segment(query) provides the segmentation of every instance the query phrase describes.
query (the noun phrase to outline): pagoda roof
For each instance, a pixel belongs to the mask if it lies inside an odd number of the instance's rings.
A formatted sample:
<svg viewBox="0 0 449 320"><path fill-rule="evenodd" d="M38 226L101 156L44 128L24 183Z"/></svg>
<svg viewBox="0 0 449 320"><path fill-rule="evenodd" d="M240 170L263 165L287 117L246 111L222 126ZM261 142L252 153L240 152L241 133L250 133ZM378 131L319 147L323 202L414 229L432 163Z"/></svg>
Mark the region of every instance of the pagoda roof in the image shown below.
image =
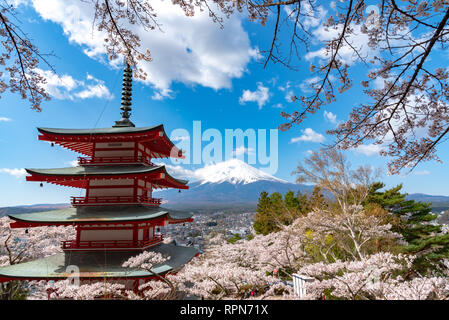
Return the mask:
<svg viewBox="0 0 449 320"><path fill-rule="evenodd" d="M90 156L93 154L93 146L95 142L122 142L137 141L143 144L146 148L150 149L153 157L167 157L184 158L181 152L168 137L165 131L163 124L149 127L114 127L104 128L82 129L47 128L39 127L36 129L42 134L38 136L39 140L53 142L73 151Z"/></svg>
<svg viewBox="0 0 449 320"><path fill-rule="evenodd" d="M148 173L158 171L165 171L165 166L150 166L141 164L143 165L118 165L96 166L84 166L68 167L60 168L38 169L25 169L29 174L48 175L73 176L107 175L137 174ZM186 180L179 180L184 182Z"/></svg>
<svg viewBox="0 0 449 320"><path fill-rule="evenodd" d="M74 274L67 271L67 267L75 265L80 269L80 279L128 279L151 278L155 276L151 272L134 268L125 268L121 265L131 257L138 255L141 251L134 251L112 252L108 251L100 252L88 252L78 251L60 253L46 258L18 264L5 266L0 268L0 282L10 279L35 280L52 280L65 279ZM200 252L195 248L162 243L147 250L159 253L170 258L164 263L154 266L151 271L160 275L169 272L175 272L180 269L195 256Z"/></svg>
<svg viewBox="0 0 449 320"><path fill-rule="evenodd" d="M158 130L164 130L164 126L161 124L156 126L142 127L112 127L104 128L82 129L77 129L55 128L48 128L38 127L38 129L41 133L45 133L59 135L87 135L120 134L135 133L139 133Z"/></svg>
<svg viewBox="0 0 449 320"><path fill-rule="evenodd" d="M154 180L161 180L166 183L156 183L164 186L177 188L188 189L187 185L188 180L179 179L175 178L168 174L164 166L150 166L142 164L137 165L121 165L83 166L59 168L40 169L28 168L26 170L31 176L26 177L27 181L44 181L75 187L86 187L84 183L80 183L79 180L85 181L91 178L120 178L124 176L148 175L150 174ZM77 178L77 181L71 180L65 182L64 178Z"/></svg>
<svg viewBox="0 0 449 320"><path fill-rule="evenodd" d="M49 225L69 225L78 224L107 223L121 223L147 221L166 217L170 223L180 223L191 220L192 214L187 212L168 210L169 209L142 206L138 205L130 205L126 206L104 206L72 207L56 210L41 212L10 214L9 217L21 224L30 224L30 226Z"/></svg>

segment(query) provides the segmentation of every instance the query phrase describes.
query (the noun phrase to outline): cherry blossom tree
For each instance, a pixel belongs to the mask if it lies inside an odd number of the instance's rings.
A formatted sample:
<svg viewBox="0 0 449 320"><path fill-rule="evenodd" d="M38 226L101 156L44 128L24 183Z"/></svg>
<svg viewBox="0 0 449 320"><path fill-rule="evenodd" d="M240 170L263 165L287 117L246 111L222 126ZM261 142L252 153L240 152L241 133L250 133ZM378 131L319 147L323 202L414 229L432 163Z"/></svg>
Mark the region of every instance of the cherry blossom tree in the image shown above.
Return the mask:
<svg viewBox="0 0 449 320"><path fill-rule="evenodd" d="M127 285L126 281L107 281L87 282L80 279L74 282L72 278L56 281L33 281L31 285L33 289L29 299L64 299L83 300L106 299L135 300L141 300L172 299L176 298L176 290L172 283L169 279L169 275L160 276L152 271L153 267L168 260L171 257L164 257L162 254L151 251L145 251L140 254L131 258L124 262L122 266L131 270L141 269L149 272L158 280L151 280L142 285L136 290L131 290ZM133 283L134 279L129 282Z"/></svg>
<svg viewBox="0 0 449 320"><path fill-rule="evenodd" d="M318 151L311 151L311 155L303 160L297 167L295 173L297 177L297 183L310 183L324 190L332 195L333 199L341 210L344 211L351 205L360 205L369 194L370 187L380 174L380 170L375 170L370 166L361 166L354 170L343 153L334 149L321 149Z"/></svg>
<svg viewBox="0 0 449 320"><path fill-rule="evenodd" d="M107 299L125 299L126 295L125 285L118 283L102 281L90 283L82 284L79 285L70 283L70 281L66 279L67 280L53 281L34 281L30 282L30 287L32 287L31 294L26 298L29 300L61 299L82 300Z"/></svg>
<svg viewBox="0 0 449 320"><path fill-rule="evenodd" d="M50 227L35 227L27 229L21 228L14 229L9 226L13 221L7 217L2 217L0 220L0 266L16 264L34 259L46 257L56 253L62 252L60 245L60 241L66 238L75 236L75 230L72 226Z"/></svg>
<svg viewBox="0 0 449 320"><path fill-rule="evenodd" d="M347 208L341 213L336 214L329 210L315 210L308 214L307 217L298 219L297 224L301 224L303 229L304 228L311 232L309 236L313 245L318 247L321 255L325 260L334 261L338 258L334 255L334 249L338 249L344 253L343 256L350 260L363 260L372 250L373 243L377 240L382 239L386 239L397 240L402 239L400 235L391 231L391 224L387 224L377 217L371 215L361 206L352 205Z"/></svg>
<svg viewBox="0 0 449 320"><path fill-rule="evenodd" d="M279 233L266 235L257 235L251 240L242 239L232 244L220 239L213 239L213 244L209 245L206 251L184 267L176 276L180 284L180 290L186 292L191 295L208 299L241 299L255 297L262 299L274 296L282 296L291 293L292 288L279 280L275 275L274 270L283 270L285 273L295 268L302 255L301 242L294 240L293 234L288 231L280 231Z"/></svg>
<svg viewBox="0 0 449 320"><path fill-rule="evenodd" d="M363 143L374 143L382 147L381 155L392 157L389 166L390 173L397 173L405 167L413 168L422 161L437 159L436 148L444 139L449 130L448 119L448 71L431 62L433 56L437 56L439 50L447 48L448 36L449 3L443 0L425 1L400 1L391 0L375 2L368 6L367 1L357 0L333 2L330 14L325 15L329 7L324 2L295 0L278 2L260 1L257 7L272 8L271 12L264 11L257 16L264 22L269 14L274 15L276 20L272 44L267 59L291 66L292 56L299 56L311 46L314 33L307 26L307 19L312 19L319 24L324 20L322 31L327 33L318 57L310 63L311 79L308 83L311 93L292 95L292 101L298 103L299 110L291 113L282 112L281 116L288 120L279 129L285 130L303 122L309 114L314 114L321 108L336 101L338 95L353 87L355 74L351 74L351 67L363 64L367 71L366 78L360 82L369 101L353 109L347 120L339 125L337 129L328 131L336 136L335 146L347 149L358 147ZM285 38L280 36L288 26L291 39L282 47ZM367 41L359 41L365 37Z"/></svg>
<svg viewBox="0 0 449 320"><path fill-rule="evenodd" d="M0 266L12 265L49 256L61 252L60 241L68 237L76 236L74 228L70 226L66 227L38 227L26 229L13 229L9 227L12 220L7 217L2 217L0 220ZM5 299L14 297L23 290L23 284L17 281L2 283L0 289Z"/></svg>
<svg viewBox="0 0 449 320"><path fill-rule="evenodd" d="M143 293L139 298L146 299L160 299L162 300L173 299L177 297L177 289L170 276L170 273L166 274L163 276L153 271L154 267L165 262L171 258L169 256L165 256L160 253L156 253L152 251L144 251L144 252L124 262L122 266L124 267L144 270L150 273L156 280L150 281L140 286L139 287L139 293ZM134 295L131 294L131 297L139 297Z"/></svg>
<svg viewBox="0 0 449 320"><path fill-rule="evenodd" d="M355 75L351 73L352 67L363 64L367 74L361 84L369 101L353 108L347 120L328 132L336 136L335 147L346 149L355 148L364 143L373 143L379 145L381 155L390 157L389 167L390 173L397 173L404 168L413 168L422 161L439 160L436 147L444 141L449 129L449 110L447 103L449 98L448 71L432 62L432 57L438 57L439 51L447 48L448 36L449 2L445 0L421 1L411 0L405 1L389 0L379 1L368 4L363 0L328 1L310 0L292 0L282 1L260 0L248 1L232 0L206 0L184 1L172 0L172 4L181 8L187 16L194 16L198 10L208 12L213 22L222 27L224 19L233 14L246 13L250 21L273 26L268 47L264 50L266 67L270 61L297 70L296 62L313 48L317 58L310 63L310 93L292 94L292 101L298 104L299 111L280 113L288 121L280 126L281 131L303 122L307 116L336 101L338 95L353 87ZM151 48L141 48L141 40L134 30L138 27L150 32L162 30L157 20L157 13L149 0L80 0L91 4L95 10L92 26L103 34L108 59L115 60L122 56L134 67L135 76L145 80L146 76L138 61L151 61ZM39 111L42 101L50 98L42 86L46 81L36 70L39 62L47 62L46 58L21 29L11 1L5 0L0 5L0 34L3 50L0 61L8 75L8 80L0 80L0 94L7 89L13 92L19 92L23 98L30 100L32 108ZM318 26L328 36L318 43L314 27Z"/></svg>
<svg viewBox="0 0 449 320"><path fill-rule="evenodd" d="M2 52L0 54L0 65L2 69L0 72L0 94L4 93L8 88L12 93L18 92L23 99L28 99L31 105L31 108L37 111L41 111L41 104L43 100L49 100L50 97L42 85L46 83L46 79L37 70L39 62L45 62L52 70L53 68L47 60L48 55L40 53L38 49L22 30L15 15L15 8L7 3L5 4L0 4L0 35Z"/></svg>
<svg viewBox="0 0 449 320"><path fill-rule="evenodd" d="M134 66L134 76L145 81L147 75L139 65L141 61L152 62L150 48L141 48L141 40L136 31L137 27L149 32L154 30L162 32L162 28L157 20L157 13L149 0L79 0L91 5L94 10L94 14L92 18L92 28L104 35L104 44L108 59L114 61L124 58L129 65ZM43 100L49 100L50 96L43 86L47 81L38 68L39 63L45 63L54 73L55 71L48 58L54 54L42 54L28 35L22 28L15 6L18 2L10 0L2 0L0 4L0 35L3 51L0 55L0 66L4 66L0 76L6 72L6 80L0 79L0 94L9 89L12 93L19 92L22 98L30 101L32 110L41 111L41 104ZM207 10L212 21L222 26L223 18L213 11L206 0L184 1L172 0L173 5L179 6L187 16L193 16L197 10ZM225 7L233 7L232 3L226 5L222 2L214 4L217 10L228 15L233 11Z"/></svg>
<svg viewBox="0 0 449 320"><path fill-rule="evenodd" d="M53 283L37 283L30 299L45 299L50 288L50 299L129 299L134 300L179 299L190 296L206 299L299 299L293 293L293 287L287 283L294 272L309 276L316 280L306 285L308 294L304 299L320 299L324 291L327 298L354 299L447 299L449 292L449 277L431 275L427 277L419 276L410 279L404 276L413 264L414 256L383 252L350 256L345 261L340 259L316 261L306 253L306 247L311 239L305 231L312 227L326 235L327 229L321 231L321 217L318 221L308 216L297 219L294 223L268 235L257 235L251 240L238 240L234 244L227 242L223 235L219 235L209 239L204 253L195 258L175 274L168 274L140 285L137 291L127 289L123 283L111 282L102 282L73 286L67 281L60 281ZM127 260L122 266L150 271L154 267L170 258L149 250ZM376 236L392 233L386 228L374 231ZM354 219L365 219L357 215Z"/></svg>
<svg viewBox="0 0 449 320"><path fill-rule="evenodd" d="M51 299L81 299L88 300L100 298L109 298L139 300L154 300L177 299L187 296L194 296L198 298L213 299L271 298L275 296L280 297L292 295L292 288L272 274L275 269L296 270L297 266L297 261L301 256L301 251L296 247L298 242L293 240L290 235L280 234L276 236L257 236L252 240L241 240L233 244L227 242L223 236L217 236L210 240L210 245L206 251L198 257L194 259L175 274L168 273L163 276L153 273L152 268L157 265L164 263L169 258L153 251L145 251L138 255L131 258L122 265L126 268L145 270L153 274L155 278L139 286L137 291L127 289L124 284L113 282L100 282L75 286L67 280L63 280L52 283L39 282L33 283L34 289L31 299L45 299L49 290ZM291 241L284 241L287 237Z"/></svg>
<svg viewBox="0 0 449 320"><path fill-rule="evenodd" d="M410 268L415 257L402 255L396 255L386 252L381 252L356 261L339 261L329 264L321 262L304 266L298 272L316 279L307 286L308 294L307 299L319 298L324 291L328 297L342 299L414 300L437 299L449 299L449 277L417 277L407 281L400 275ZM449 275L448 269L445 274Z"/></svg>

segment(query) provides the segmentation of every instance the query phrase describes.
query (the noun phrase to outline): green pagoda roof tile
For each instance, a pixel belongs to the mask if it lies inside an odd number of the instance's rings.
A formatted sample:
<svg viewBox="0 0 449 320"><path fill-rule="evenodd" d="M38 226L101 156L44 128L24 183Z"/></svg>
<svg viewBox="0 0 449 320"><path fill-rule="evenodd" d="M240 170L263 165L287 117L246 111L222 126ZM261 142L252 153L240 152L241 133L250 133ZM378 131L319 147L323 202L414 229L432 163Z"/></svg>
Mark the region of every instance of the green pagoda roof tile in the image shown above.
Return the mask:
<svg viewBox="0 0 449 320"><path fill-rule="evenodd" d="M96 166L79 166L75 167L55 168L43 169L31 168L27 168L26 171L30 174L36 174L48 176L52 175L55 176L78 176L101 175L117 175L136 174L140 174L149 173L155 171L160 170L166 174L170 178L176 181L181 184L186 185L188 182L188 180L179 179L175 178L168 174L164 166L150 166L141 164L143 165L118 165Z"/></svg>
<svg viewBox="0 0 449 320"><path fill-rule="evenodd" d="M90 206L73 208L72 207L56 210L41 212L11 214L9 217L14 220L29 223L75 224L97 222L123 222L146 221L162 217L166 215L172 220L183 220L191 218L193 214L185 212L169 210L162 208L149 207L134 205L126 206Z"/></svg>
<svg viewBox="0 0 449 320"><path fill-rule="evenodd" d="M106 128L84 129L74 129L52 128L45 128L39 127L38 130L45 133L63 135L85 135L108 134L113 134L134 133L138 133L148 131L152 131L158 129L163 129L163 125L161 123L160 125L148 127L112 127Z"/></svg>
<svg viewBox="0 0 449 320"><path fill-rule="evenodd" d="M122 264L131 257L138 255L141 251L132 251L112 252L108 251L100 252L76 251L78 252L66 252L58 254L45 258L33 261L2 267L0 269L0 277L22 279L40 279L51 280L64 279L73 274L66 267L76 265L79 269L81 278L97 279L112 278L134 278L151 277L152 273L147 271L136 269L122 267ZM170 271L175 272L178 270L200 252L195 248L162 243L146 251L153 251L171 257L166 262L155 266L151 271L158 274L162 274Z"/></svg>
<svg viewBox="0 0 449 320"><path fill-rule="evenodd" d="M26 170L29 174L36 173L34 174L53 175L71 175L75 176L94 175L111 175L130 174L134 174L147 173L155 171L159 169L164 168L164 166L131 165L108 165L106 166L85 166L69 167L61 168L39 169L31 168Z"/></svg>

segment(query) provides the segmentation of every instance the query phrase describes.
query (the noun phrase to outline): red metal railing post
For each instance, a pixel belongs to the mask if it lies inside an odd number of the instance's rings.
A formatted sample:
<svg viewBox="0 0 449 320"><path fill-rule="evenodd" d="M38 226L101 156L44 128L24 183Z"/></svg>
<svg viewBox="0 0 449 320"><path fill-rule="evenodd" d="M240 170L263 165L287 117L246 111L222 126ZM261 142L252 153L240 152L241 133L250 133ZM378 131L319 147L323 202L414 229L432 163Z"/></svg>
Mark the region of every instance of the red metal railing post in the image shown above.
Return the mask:
<svg viewBox="0 0 449 320"><path fill-rule="evenodd" d="M76 240L69 240L61 241L63 250L72 249L94 249L103 248L108 249L125 248L145 248L150 246L155 245L163 241L163 235L157 235L153 238L145 241L146 240L101 240L95 241L91 240L87 241L79 241L78 244Z"/></svg>
<svg viewBox="0 0 449 320"><path fill-rule="evenodd" d="M142 156L125 156L121 157L78 157L78 162L80 165L91 164L101 164L122 163L142 163L154 166L154 164L146 158Z"/></svg>

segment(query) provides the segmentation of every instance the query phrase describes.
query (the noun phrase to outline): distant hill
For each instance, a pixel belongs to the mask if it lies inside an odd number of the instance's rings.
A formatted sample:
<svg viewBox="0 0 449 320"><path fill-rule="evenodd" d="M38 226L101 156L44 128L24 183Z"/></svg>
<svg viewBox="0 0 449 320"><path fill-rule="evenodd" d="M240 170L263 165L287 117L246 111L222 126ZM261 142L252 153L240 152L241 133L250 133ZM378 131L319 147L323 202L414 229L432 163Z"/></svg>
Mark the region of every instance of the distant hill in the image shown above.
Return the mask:
<svg viewBox="0 0 449 320"><path fill-rule="evenodd" d="M61 203L59 204L45 204L25 205L21 206L3 207L0 208L0 217L16 213L23 213L40 212L53 210L65 208L70 206L69 204L65 203Z"/></svg>
<svg viewBox="0 0 449 320"><path fill-rule="evenodd" d="M189 190L182 190L180 194L177 190L166 190L153 193L155 197L160 197L165 201L164 206L170 208L202 211L215 210L231 210L235 211L236 209L255 210L259 196L261 191L267 191L268 193L279 192L283 194L290 190L297 192L298 190L304 193L311 193L314 186L296 184L274 177L255 168L237 159L232 160L205 167L200 170L208 170L200 175L206 178L204 178L189 184ZM425 202L432 202L434 212L440 212L449 209L449 196L436 196L417 193L408 195L406 199Z"/></svg>
<svg viewBox="0 0 449 320"><path fill-rule="evenodd" d="M428 195L426 194L419 193L415 193L413 194L409 194L406 198L406 199L411 200L413 200L421 202L431 202L432 204L432 210L435 212L441 212L449 209L449 196Z"/></svg>
<svg viewBox="0 0 449 320"><path fill-rule="evenodd" d="M188 190L179 191L174 189L154 192L153 196L164 200L163 206L170 209L201 212L222 211L222 212L255 211L261 190L269 193L278 192L284 194L290 190L310 194L314 186L295 184L275 177L261 171L237 159L228 161L204 167L202 173L203 179L190 183ZM406 199L424 202L432 202L433 211L439 213L449 209L449 196L437 196L418 193L408 195ZM15 213L44 211L68 207L70 204L40 204L36 205L0 208L0 216Z"/></svg>
<svg viewBox="0 0 449 320"><path fill-rule="evenodd" d="M165 201L164 206L170 208L203 209L207 208L212 209L220 209L243 208L255 210L261 191L265 191L269 193L278 192L284 194L290 190L296 192L299 190L303 193L311 193L313 187L289 183L263 180L245 184L241 183L222 182L218 183L206 183L196 182L189 184L189 190L184 190L180 193L176 190L168 190L154 193L154 197L161 197Z"/></svg>
<svg viewBox="0 0 449 320"><path fill-rule="evenodd" d="M189 190L182 190L180 194L178 190L167 190L155 192L153 196L163 198L165 207L170 208L203 211L211 211L242 210L247 211L256 209L258 199L261 191L265 191L269 193L278 192L284 194L290 190L296 192L299 190L304 193L312 193L313 186L300 185L277 178L253 167L238 159L231 160L202 168L201 176L205 178L189 184Z"/></svg>

